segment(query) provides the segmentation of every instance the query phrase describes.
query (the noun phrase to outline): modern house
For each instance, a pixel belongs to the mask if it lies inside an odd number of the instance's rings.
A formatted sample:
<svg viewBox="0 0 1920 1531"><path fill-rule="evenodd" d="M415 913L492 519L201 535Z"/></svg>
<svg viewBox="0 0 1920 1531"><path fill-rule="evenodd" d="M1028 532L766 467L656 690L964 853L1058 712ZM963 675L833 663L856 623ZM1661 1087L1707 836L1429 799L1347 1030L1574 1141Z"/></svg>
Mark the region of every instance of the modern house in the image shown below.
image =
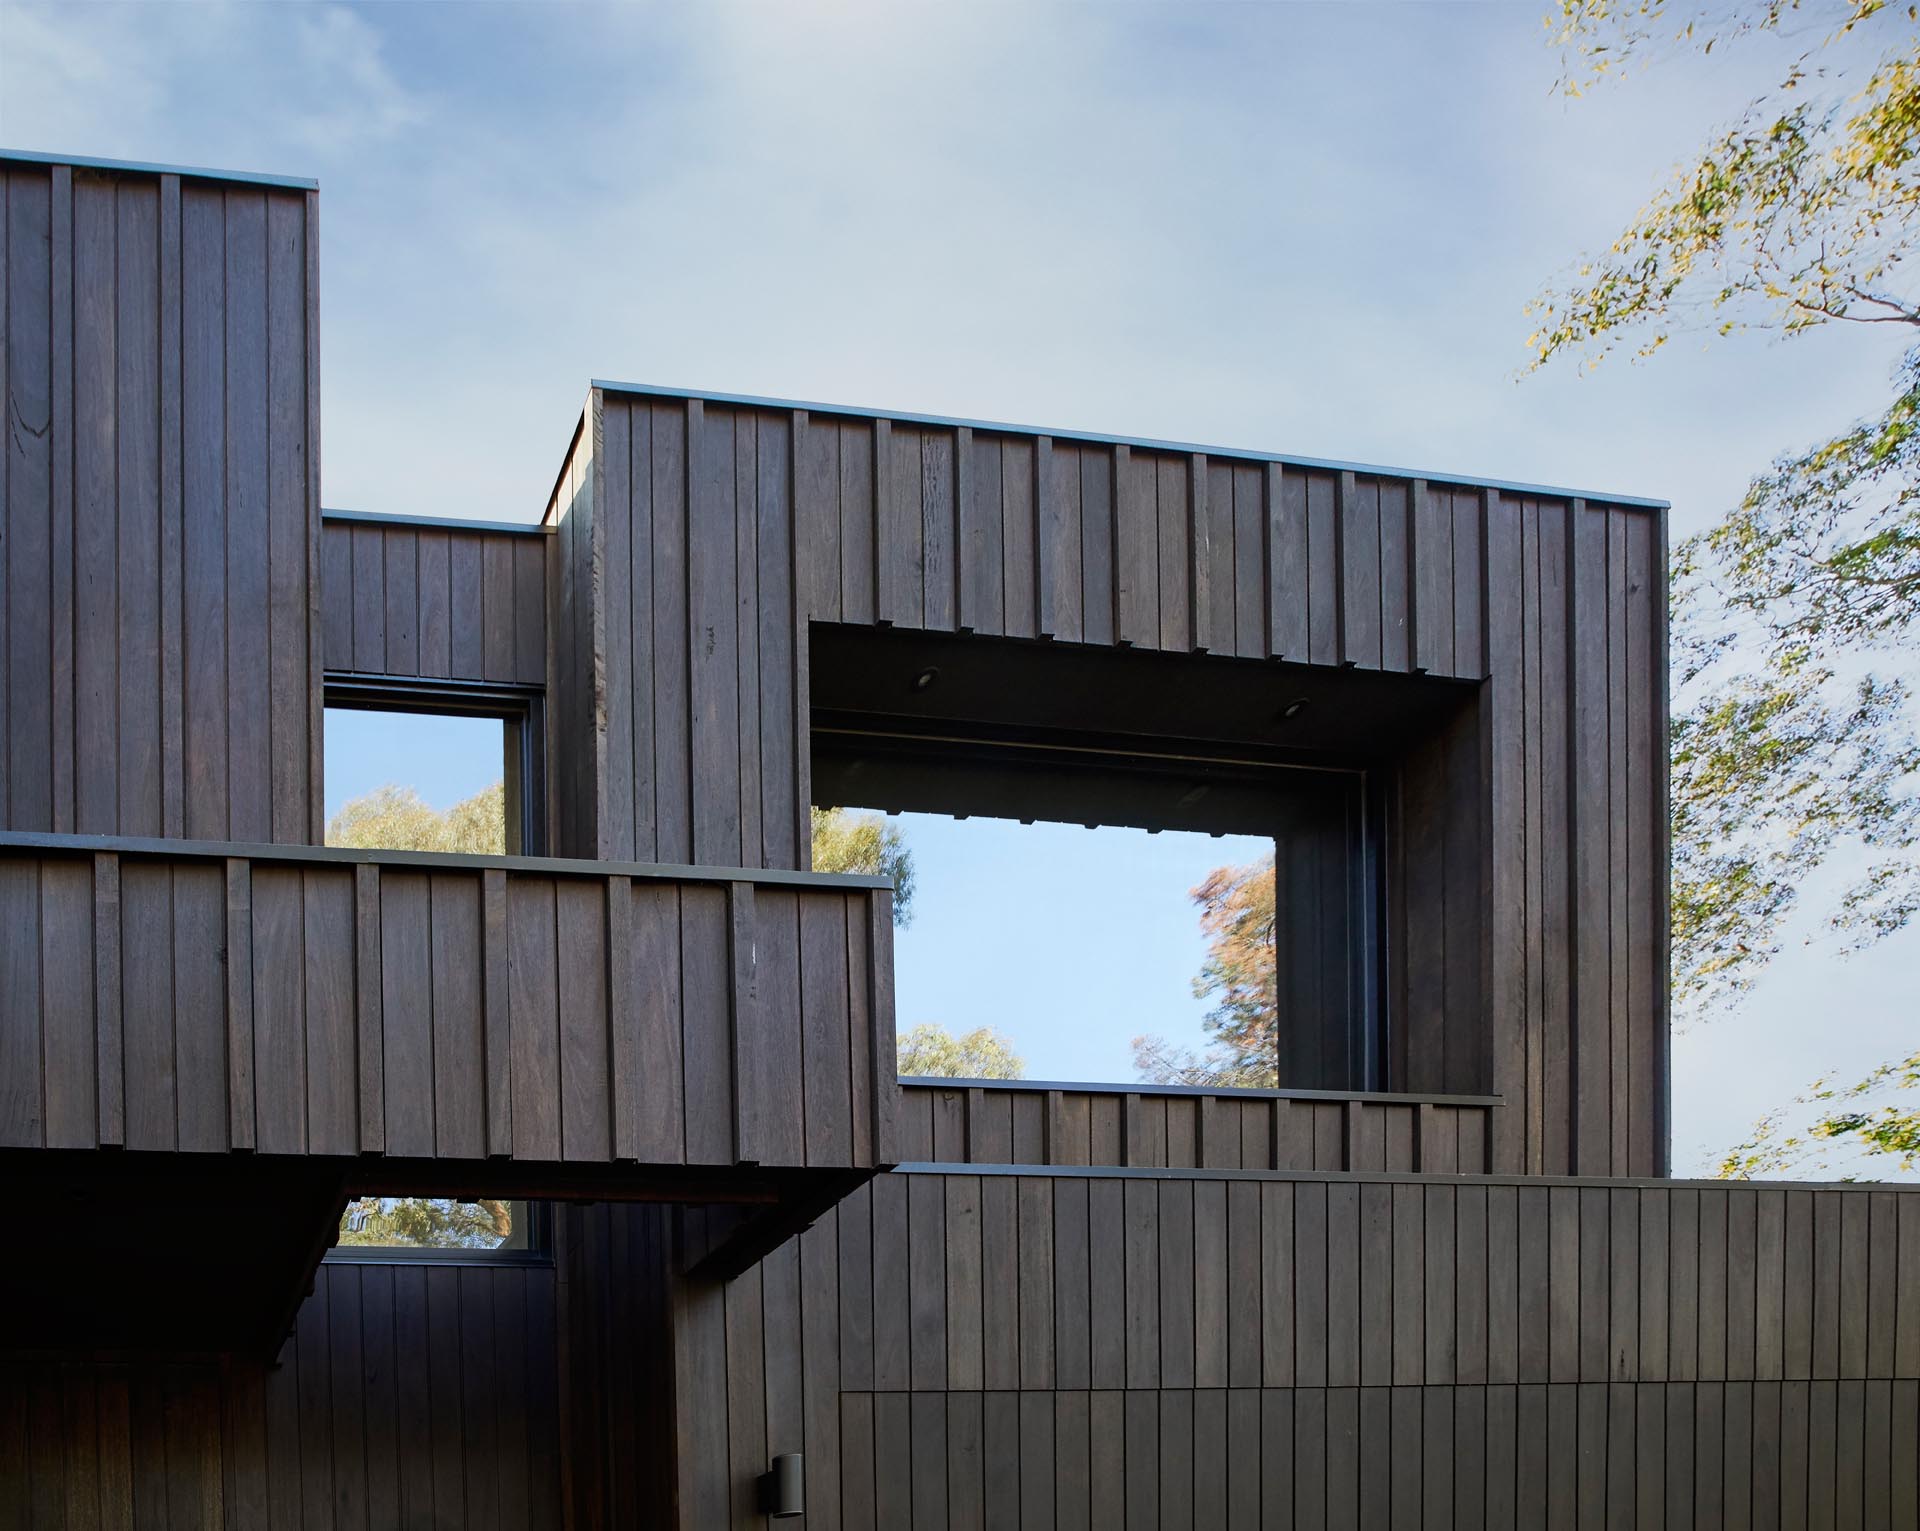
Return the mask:
<svg viewBox="0 0 1920 1531"><path fill-rule="evenodd" d="M0 1174L15 1244L0 1276L0 1527L755 1527L780 1508L819 1528L1920 1526L1920 1198L1901 1187L1692 1183L1667 1179L1665 514L1660 503L1249 452L593 382L537 527L323 512L319 475L317 192L309 182L15 155L0 162ZM810 870L810 808L841 805L1267 836L1276 846L1278 1089L896 1079L890 885ZM448 856L322 848L325 706L478 714L503 720L509 855ZM330 1251L351 1198L508 1200L512 1248Z"/></svg>

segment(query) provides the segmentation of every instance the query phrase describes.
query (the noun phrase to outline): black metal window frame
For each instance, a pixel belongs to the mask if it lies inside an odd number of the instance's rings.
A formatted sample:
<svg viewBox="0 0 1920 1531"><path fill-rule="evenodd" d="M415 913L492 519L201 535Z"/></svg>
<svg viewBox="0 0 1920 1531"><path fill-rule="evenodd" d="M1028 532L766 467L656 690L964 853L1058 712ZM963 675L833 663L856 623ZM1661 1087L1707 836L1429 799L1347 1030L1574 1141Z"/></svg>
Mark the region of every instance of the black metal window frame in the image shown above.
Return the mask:
<svg viewBox="0 0 1920 1531"><path fill-rule="evenodd" d="M546 761L543 688L445 680L424 680L330 672L325 677L324 704L326 708L499 719L503 725L503 774L506 809L506 854L536 856L546 853Z"/></svg>
<svg viewBox="0 0 1920 1531"><path fill-rule="evenodd" d="M528 1222L526 1246L510 1249L449 1248L395 1245L333 1245L323 1257L328 1263L369 1265L439 1265L544 1267L554 1265L553 1210L550 1203L519 1198L501 1198L519 1201L525 1206ZM392 1199L437 1199L424 1197Z"/></svg>

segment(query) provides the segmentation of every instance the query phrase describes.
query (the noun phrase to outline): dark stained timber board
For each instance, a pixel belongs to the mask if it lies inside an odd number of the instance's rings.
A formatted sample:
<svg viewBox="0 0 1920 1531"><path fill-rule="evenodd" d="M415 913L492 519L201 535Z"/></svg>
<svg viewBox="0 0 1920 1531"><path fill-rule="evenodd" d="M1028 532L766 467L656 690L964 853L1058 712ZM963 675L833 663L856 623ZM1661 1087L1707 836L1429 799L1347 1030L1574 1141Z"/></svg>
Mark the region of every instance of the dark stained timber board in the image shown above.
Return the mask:
<svg viewBox="0 0 1920 1531"><path fill-rule="evenodd" d="M855 1016L849 994L872 994L879 977L853 961L843 932L868 924L889 895L861 881L774 873L756 900L751 883L667 868L291 849L236 856L190 842L73 839L0 833L0 981L10 999L0 1026L0 1147L248 1148L271 1154L561 1162L850 1167L889 1142L876 1092L851 1087L892 1051L871 1029L891 1013L868 1003ZM669 986L655 982L681 952L724 953L730 940L739 962L685 961ZM795 1106L808 1074L817 1079L804 1119ZM742 923L727 936L729 905Z"/></svg>
<svg viewBox="0 0 1920 1531"><path fill-rule="evenodd" d="M0 825L10 829L307 843L321 831L317 328L314 204L307 191L286 186L0 159L5 256L0 259L0 371L9 427L0 461L0 510L8 553L0 580L5 686L0 695Z"/></svg>
<svg viewBox="0 0 1920 1531"><path fill-rule="evenodd" d="M976 1525L980 1498L1043 1496L1047 1515L1086 1525L1094 1503L1144 1524L1348 1525L1356 1513L1410 1526L1527 1526L1604 1512L1607 1525L1659 1526L1669 1503L1720 1505L1727 1524L1906 1524L1920 1487L1920 1447L1912 1433L1920 1386L1898 1351L1905 1314L1920 1311L1920 1282L1901 1266L1882 1273L1878 1311L1855 1355L1789 1363L1778 1340L1784 1308L1753 1303L1754 1290L1786 1291L1786 1245L1748 1240L1781 1191L1737 1184L1711 1191L1729 1215L1688 1221L1689 1259L1639 1235L1696 1188L1641 1182L1540 1184L1538 1209L1515 1217L1512 1180L1210 1178L1207 1172L1051 1175L1041 1170L973 1174L954 1166L883 1178L820 1221L780 1269L782 1323L762 1326L745 1358L737 1323L726 1331L726 1414L753 1419L750 1439L721 1441L735 1483L749 1481L772 1452L805 1451L811 1476L824 1457L843 1511L872 1500ZM1896 1249L1909 1192L1858 1187L1799 1191L1835 1212L1812 1226L1837 1249L1800 1298L1842 1313L1876 1307L1872 1261L1848 1269L1850 1247ZM764 1430L759 1390L791 1365L827 1368L841 1404ZM1568 1343L1512 1346L1514 1271L1540 1268L1543 1331ZM848 1262L872 1285L872 1313L887 1312L880 1287L898 1286L897 1334L848 1310ZM1711 1332L1743 1375L1696 1381L1698 1338ZM1265 1336L1265 1366L1238 1367L1239 1336ZM1746 1282L1698 1287L1700 1269L1746 1271ZM721 1322L718 1310L685 1303L683 1323ZM831 1325L839 1345L815 1349L802 1338ZM1286 1519L1266 1491L1272 1474L1296 1519ZM681 1408L717 1407L682 1390Z"/></svg>

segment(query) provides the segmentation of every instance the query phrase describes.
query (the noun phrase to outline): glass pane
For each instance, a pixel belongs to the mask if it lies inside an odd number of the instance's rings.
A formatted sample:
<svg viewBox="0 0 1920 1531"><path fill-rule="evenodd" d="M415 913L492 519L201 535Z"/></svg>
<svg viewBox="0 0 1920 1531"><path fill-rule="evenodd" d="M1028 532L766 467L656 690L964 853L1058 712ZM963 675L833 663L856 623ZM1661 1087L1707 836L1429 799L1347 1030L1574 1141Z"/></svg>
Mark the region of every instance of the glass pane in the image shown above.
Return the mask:
<svg viewBox="0 0 1920 1531"><path fill-rule="evenodd" d="M529 1246L528 1202L502 1199L403 1198L362 1197L348 1203L342 1217L338 1245L343 1248L485 1251L526 1250Z"/></svg>
<svg viewBox="0 0 1920 1531"><path fill-rule="evenodd" d="M822 869L880 871L908 882L904 922L896 934L896 997L902 1075L1264 1085L1275 1083L1277 1038L1274 843L1272 837L1071 825L845 810L815 819L815 866Z"/></svg>
<svg viewBox="0 0 1920 1531"><path fill-rule="evenodd" d="M506 850L506 809L503 779L505 726L501 718L398 712L335 707L325 710L326 844L361 848L499 854Z"/></svg>

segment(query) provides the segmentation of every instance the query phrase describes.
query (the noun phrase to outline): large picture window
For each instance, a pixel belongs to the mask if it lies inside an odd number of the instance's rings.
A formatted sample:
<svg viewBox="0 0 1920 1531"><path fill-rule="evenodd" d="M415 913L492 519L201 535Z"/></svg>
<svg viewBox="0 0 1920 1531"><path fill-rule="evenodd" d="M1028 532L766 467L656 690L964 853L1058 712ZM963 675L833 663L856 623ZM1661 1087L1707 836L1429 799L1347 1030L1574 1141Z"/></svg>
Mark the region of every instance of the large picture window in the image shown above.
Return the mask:
<svg viewBox="0 0 1920 1531"><path fill-rule="evenodd" d="M816 627L812 639L812 789L815 806L835 816L816 828L816 855L860 831L888 836L914 879L906 923L896 936L896 987L903 1069L956 1077L1018 1068L1027 1076L1357 1091L1393 1088L1395 1051L1389 1028L1386 886L1390 770L1361 743L1373 722L1338 683L1309 696L1289 669L1188 656L1102 655L1055 645Z"/></svg>

